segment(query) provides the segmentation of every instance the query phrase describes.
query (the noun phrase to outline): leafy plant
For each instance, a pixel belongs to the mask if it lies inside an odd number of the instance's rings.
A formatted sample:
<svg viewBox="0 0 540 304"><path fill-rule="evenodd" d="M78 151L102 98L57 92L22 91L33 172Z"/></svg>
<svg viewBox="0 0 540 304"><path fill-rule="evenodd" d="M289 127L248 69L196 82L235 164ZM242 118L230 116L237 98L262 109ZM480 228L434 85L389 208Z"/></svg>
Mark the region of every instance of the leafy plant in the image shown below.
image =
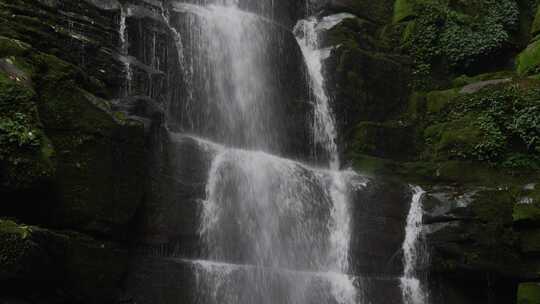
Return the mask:
<svg viewBox="0 0 540 304"><path fill-rule="evenodd" d="M519 22L519 8L515 1L507 0L483 0L467 2L463 1L461 8L451 7L446 1L438 0L417 2L415 9L418 13L414 24L408 32L405 47L414 58L415 74L417 80L416 87L430 87L425 78L431 78L434 74L435 65L444 66L450 70L465 70L486 56L493 54L502 49L509 43L511 31L515 30Z"/></svg>
<svg viewBox="0 0 540 304"><path fill-rule="evenodd" d="M464 98L457 98L445 115L447 120L452 121L467 116L474 117L473 124L481 131L483 135L470 151L457 151L456 154L463 158L484 161L509 167L518 167L522 166L532 168L540 165L540 88L529 89L525 84L504 86L494 89L486 89Z"/></svg>

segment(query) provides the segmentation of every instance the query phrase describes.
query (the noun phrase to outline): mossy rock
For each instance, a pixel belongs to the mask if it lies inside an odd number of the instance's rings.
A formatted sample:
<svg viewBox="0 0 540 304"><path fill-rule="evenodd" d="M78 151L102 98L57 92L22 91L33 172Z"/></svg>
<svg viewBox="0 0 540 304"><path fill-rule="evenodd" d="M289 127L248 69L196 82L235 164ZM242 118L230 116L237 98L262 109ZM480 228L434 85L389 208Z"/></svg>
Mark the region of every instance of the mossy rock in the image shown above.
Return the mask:
<svg viewBox="0 0 540 304"><path fill-rule="evenodd" d="M419 92L413 91L409 99L406 117L412 121L416 121L422 119L425 115L427 110L426 107L427 102L426 98L426 94L423 92Z"/></svg>
<svg viewBox="0 0 540 304"><path fill-rule="evenodd" d="M355 140L353 144L353 149L357 152L363 153L374 156L383 158L400 159L406 159L412 155L415 151L415 147L413 133L411 127L395 122L375 123L377 122L362 122L357 127L355 133Z"/></svg>
<svg viewBox="0 0 540 304"><path fill-rule="evenodd" d="M45 184L49 185L44 201L50 205L39 219L38 223L57 227L96 231L108 235L124 235L125 227L132 218L142 200L145 147L145 136L143 124L113 112L109 102L90 93L87 76L83 71L53 55L36 52L31 52L15 61L0 73L0 126L0 177L4 186L1 190L8 193L12 199L18 196L16 192L24 188L32 191ZM27 220L25 209L36 208L32 204L39 197L23 200L11 215ZM32 74L25 73L14 64L22 61ZM24 81L12 75L24 75Z"/></svg>
<svg viewBox="0 0 540 304"><path fill-rule="evenodd" d="M409 78L409 69L402 61L402 57L388 55L384 53L368 51L354 45L344 45L333 51L326 63L328 68L328 92L335 97L335 115L340 118L337 122L341 134L353 135L355 126L362 121L373 121L380 122L393 119L406 109L408 96L410 92L407 85Z"/></svg>
<svg viewBox="0 0 540 304"><path fill-rule="evenodd" d="M535 41L529 45L526 49L517 56L516 63L516 67L518 74L523 75L531 75L535 74L539 72L540 64L540 41Z"/></svg>
<svg viewBox="0 0 540 304"><path fill-rule="evenodd" d="M540 201L535 203L525 204L524 203L516 204L513 211L513 218L515 226L528 227L540 227Z"/></svg>
<svg viewBox="0 0 540 304"><path fill-rule="evenodd" d="M10 220L0 219L0 282L10 282L11 295L37 299L56 297L60 294L65 303L112 303L118 294L118 289L127 270L128 264L128 255L126 250L113 243L106 241L100 241L83 234L64 231L54 231L34 226L23 225ZM29 290L27 286L44 286L48 288L33 288Z"/></svg>
<svg viewBox="0 0 540 304"><path fill-rule="evenodd" d="M415 17L416 16L415 5L415 1L413 0L396 0L394 6L394 12L393 21L396 23L406 21Z"/></svg>
<svg viewBox="0 0 540 304"><path fill-rule="evenodd" d="M452 89L441 91L431 91L426 94L426 109L428 114L434 114L438 113L442 110L449 105L449 104L455 97L459 95L458 90Z"/></svg>
<svg viewBox="0 0 540 304"><path fill-rule="evenodd" d="M60 260L63 258L63 242L66 240L62 236L36 227L21 225L9 220L4 220L0 219L0 280L13 279L34 281L47 280L59 280L61 275L58 268Z"/></svg>
<svg viewBox="0 0 540 304"><path fill-rule="evenodd" d="M9 37L0 36L0 58L15 56L23 56L29 52L31 48L29 44L15 39L7 38Z"/></svg>
<svg viewBox="0 0 540 304"><path fill-rule="evenodd" d="M434 149L435 157L445 159L470 154L483 139L483 134L476 124L476 117L473 115L468 115L455 120L444 123L435 124L426 128L424 132L424 136L428 142L432 143Z"/></svg>
<svg viewBox="0 0 540 304"><path fill-rule="evenodd" d="M500 190L489 190L480 192L475 198L471 206L478 218L484 222L499 224L506 227L512 224L512 210L516 203L515 197L512 192L506 189L502 189Z"/></svg>
<svg viewBox="0 0 540 304"><path fill-rule="evenodd" d="M540 283L534 282L530 282L532 283L523 283L519 284L518 288L517 299L517 304L540 304Z"/></svg>
<svg viewBox="0 0 540 304"><path fill-rule="evenodd" d="M399 163L392 161L392 160L380 158L358 153L353 154L348 156L353 160L353 165L356 170L364 174L370 175L387 176L392 176L398 169Z"/></svg>
<svg viewBox="0 0 540 304"><path fill-rule="evenodd" d="M496 274L506 276L519 276L522 263L520 251L518 234L512 229L512 207L514 203L512 191L504 190L482 190L478 187L470 198L470 203L459 212L468 218L436 229L428 235L428 242L433 243L433 269L437 272L441 272L447 275L458 275L469 274L477 278L470 277L466 280L477 280L482 281L486 274Z"/></svg>

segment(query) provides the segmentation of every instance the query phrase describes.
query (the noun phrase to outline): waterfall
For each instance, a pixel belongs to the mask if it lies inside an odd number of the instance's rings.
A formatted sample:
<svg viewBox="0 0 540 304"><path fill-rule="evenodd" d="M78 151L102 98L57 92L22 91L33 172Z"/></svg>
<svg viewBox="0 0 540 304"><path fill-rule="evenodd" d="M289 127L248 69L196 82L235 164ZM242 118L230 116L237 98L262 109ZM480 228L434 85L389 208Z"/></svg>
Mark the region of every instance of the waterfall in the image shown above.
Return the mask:
<svg viewBox="0 0 540 304"><path fill-rule="evenodd" d="M294 304L322 303L353 304L359 301L358 284L355 277L349 274L350 213L349 199L353 190L364 186L362 178L351 171L339 171L339 160L336 140L337 136L328 98L323 88L322 61L313 59L307 49L316 45L299 45L311 75L319 77L309 85L315 97L311 104L315 119L313 130L318 145L322 145L330 159L319 168L284 157L281 148L287 145L285 137L290 136L282 121L287 113L280 88L284 86L279 69L287 65L282 54L273 54L271 50L291 51L281 48L283 34L294 38L289 30L264 16L273 15L273 0L267 13L261 16L240 10L238 0L224 0L199 3L172 2L171 7L173 15L161 8L162 17L174 35L180 62L185 70L183 84L186 98L167 116L169 126L211 152L205 196L201 201L201 215L199 231L202 252L199 259L186 260L196 277L197 302L213 304L289 303Z"/></svg>
<svg viewBox="0 0 540 304"><path fill-rule="evenodd" d="M217 151L211 166L206 191L206 199L203 203L203 217L200 231L206 251L206 257L211 261L226 261L233 264L197 261L199 287L205 290L206 296L217 295L204 303L306 303L322 297L343 304L356 303L357 294L354 279L347 274L348 244L350 235L346 202L349 188L361 186L352 172L337 172L324 169L311 168L303 164L271 155L263 152L234 149L213 145ZM224 283L230 300L218 297L223 291ZM284 286L280 286L284 281L288 283Z"/></svg>
<svg viewBox="0 0 540 304"><path fill-rule="evenodd" d="M403 298L405 304L428 304L428 295L425 290L423 284L418 276L417 267L423 262L422 259L427 257L421 240L423 211L421 204L422 199L425 193L419 186L412 187L414 193L412 198L410 210L407 219L405 239L402 247L404 255L404 273L400 284L402 292Z"/></svg>
<svg viewBox="0 0 540 304"><path fill-rule="evenodd" d="M372 179L341 168L338 145L338 132L333 111L333 100L325 86L324 63L334 49L323 47L324 33L352 15L340 14L323 17L310 17L297 23L292 30L274 19L274 1L249 2L238 0L192 0L183 2L174 1L159 5L156 16L172 35L181 72L178 76L178 94L166 106L165 121L169 137L163 190L164 214L157 212L159 224L164 226L163 243L186 248L157 262L167 264L155 278L158 290L172 281L186 287L186 298L178 298L176 291L159 293L157 299L172 299L153 303L245 304L340 304L371 303L388 292L394 303L418 304L415 299L424 297L416 271L416 251L419 241L418 216L421 192L415 190L403 245L405 274L400 278L401 269L384 270L393 260L382 249L393 254L401 245L401 231L393 228L401 225L409 203L406 189L395 190L404 194L403 204L383 199L381 207L367 204L374 196ZM129 14L128 8L122 12L121 41L126 41L125 19ZM154 37L148 43L160 48ZM251 4L250 11L242 10Z"/></svg>

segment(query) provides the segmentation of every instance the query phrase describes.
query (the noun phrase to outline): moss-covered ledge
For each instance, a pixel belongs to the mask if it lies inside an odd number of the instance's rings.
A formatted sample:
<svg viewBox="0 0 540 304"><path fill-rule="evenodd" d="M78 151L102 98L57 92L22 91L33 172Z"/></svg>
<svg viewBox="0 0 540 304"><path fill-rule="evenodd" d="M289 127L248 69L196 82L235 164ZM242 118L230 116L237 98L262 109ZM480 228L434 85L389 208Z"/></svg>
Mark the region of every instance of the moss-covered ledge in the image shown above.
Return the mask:
<svg viewBox="0 0 540 304"><path fill-rule="evenodd" d="M53 298L57 300L62 299L66 301L82 300L86 303L112 303L117 297L120 291L120 283L127 270L128 262L128 250L108 241L101 241L83 234L67 231L55 231L34 226L21 224L8 219L0 219L0 284L10 289L3 289L2 296L12 296L32 302L45 300ZM36 286L29 290L28 286Z"/></svg>

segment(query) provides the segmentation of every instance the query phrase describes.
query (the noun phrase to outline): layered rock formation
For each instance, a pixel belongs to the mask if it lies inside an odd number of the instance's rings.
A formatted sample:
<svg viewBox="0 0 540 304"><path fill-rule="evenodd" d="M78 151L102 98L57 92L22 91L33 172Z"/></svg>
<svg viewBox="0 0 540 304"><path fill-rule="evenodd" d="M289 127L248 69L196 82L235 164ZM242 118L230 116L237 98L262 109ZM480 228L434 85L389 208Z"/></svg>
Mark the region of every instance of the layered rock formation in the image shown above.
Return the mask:
<svg viewBox="0 0 540 304"><path fill-rule="evenodd" d="M144 0L124 1L16 1L0 1L0 250L0 301L35 303L129 303L136 299L189 299L194 280L182 262L150 259L147 255L199 257L198 202L204 195L210 158L194 139L169 137L163 123L167 112L180 117L185 109L171 101L187 98L186 77L174 27L189 26L185 12L175 12L168 2ZM315 5L320 17L344 12L353 14L326 32L323 44L333 49L325 63L327 83L339 129L341 154L357 171L396 178L401 182L372 179L367 191L358 193L353 214L352 267L355 273L374 274L365 281L365 297L401 300L395 277L403 272L400 249L411 195L403 183L420 184L428 191L423 201L425 235L432 267L419 270L428 277L432 303L533 303L538 300L539 226L539 147L538 16L535 1L481 1L477 3L398 0L390 1L333 0ZM302 66L294 66L301 54L290 31L297 20L307 14L304 1L241 1L240 7L264 16L282 37L271 41L272 57L286 73L276 85L284 94L272 98L286 101L276 116L283 118L278 136L289 138L285 149L273 148L277 154L296 158L309 153L308 122L300 114L307 110L305 79ZM177 131L212 129L209 124L185 122L166 126ZM167 285L171 294L151 294ZM375 278L380 272L393 275L393 279ZM144 288L149 280L156 288ZM285 288L277 283L271 288Z"/></svg>

